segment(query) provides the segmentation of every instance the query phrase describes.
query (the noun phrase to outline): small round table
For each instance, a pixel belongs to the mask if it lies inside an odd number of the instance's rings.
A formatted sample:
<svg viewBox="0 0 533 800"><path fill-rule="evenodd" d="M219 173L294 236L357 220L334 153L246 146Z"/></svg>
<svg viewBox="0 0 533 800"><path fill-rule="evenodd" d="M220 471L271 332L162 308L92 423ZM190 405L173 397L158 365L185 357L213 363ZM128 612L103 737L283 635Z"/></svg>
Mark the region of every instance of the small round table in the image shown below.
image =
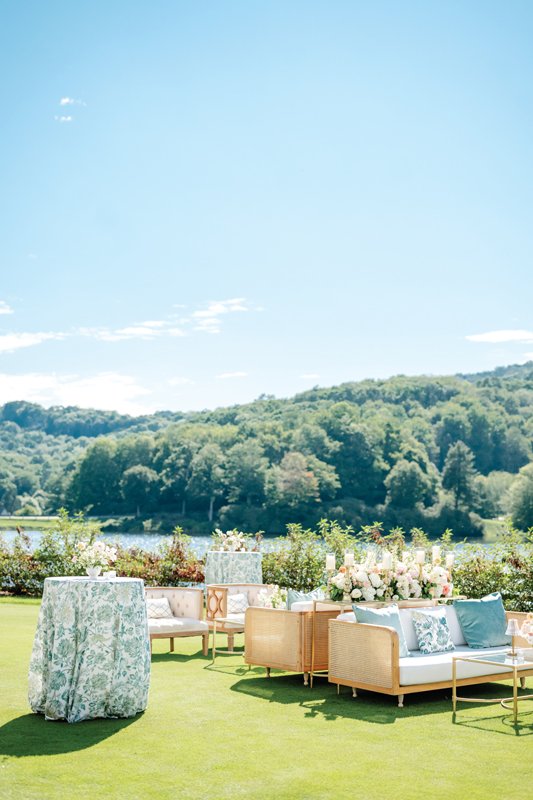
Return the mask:
<svg viewBox="0 0 533 800"><path fill-rule="evenodd" d="M29 669L29 703L34 712L44 714L47 719L74 722L95 718L131 717L146 709L150 674L150 655L144 586L141 579L115 578L58 577L46 579Z"/></svg>

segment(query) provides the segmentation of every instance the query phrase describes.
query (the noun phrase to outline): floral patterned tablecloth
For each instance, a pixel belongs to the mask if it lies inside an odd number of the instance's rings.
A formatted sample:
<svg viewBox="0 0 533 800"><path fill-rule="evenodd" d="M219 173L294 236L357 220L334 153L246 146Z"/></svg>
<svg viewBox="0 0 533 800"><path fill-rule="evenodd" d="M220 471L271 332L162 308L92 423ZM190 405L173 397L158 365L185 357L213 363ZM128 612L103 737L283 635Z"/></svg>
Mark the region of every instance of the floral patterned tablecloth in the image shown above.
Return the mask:
<svg viewBox="0 0 533 800"><path fill-rule="evenodd" d="M150 654L143 580L123 578L109 579L64 578L46 578L29 671L29 702L32 710L54 720L63 719L73 722L100 717L131 717L146 709L150 674Z"/></svg>
<svg viewBox="0 0 533 800"><path fill-rule="evenodd" d="M252 552L208 551L206 558L205 583L210 584L241 583L262 583L262 554L258 552Z"/></svg>

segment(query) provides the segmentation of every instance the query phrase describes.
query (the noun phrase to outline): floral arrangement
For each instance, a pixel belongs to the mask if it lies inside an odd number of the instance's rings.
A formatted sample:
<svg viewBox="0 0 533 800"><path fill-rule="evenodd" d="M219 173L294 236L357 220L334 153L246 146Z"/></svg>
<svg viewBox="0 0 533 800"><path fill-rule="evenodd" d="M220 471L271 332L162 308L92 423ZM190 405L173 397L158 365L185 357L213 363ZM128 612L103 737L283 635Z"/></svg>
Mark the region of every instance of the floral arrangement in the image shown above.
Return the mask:
<svg viewBox="0 0 533 800"><path fill-rule="evenodd" d="M286 608L287 598L287 589L280 588L277 584L270 587L261 589L257 595L256 604L261 607L277 609Z"/></svg>
<svg viewBox="0 0 533 800"><path fill-rule="evenodd" d="M85 569L90 568L99 567L103 568L116 561L117 557L117 550L115 547L106 545L103 541L97 541L91 544L80 542L76 545L76 552L72 558L72 562Z"/></svg>
<svg viewBox="0 0 533 800"><path fill-rule="evenodd" d="M224 532L217 528L212 535L213 544L212 549L217 551L240 552L247 552L259 549L259 544L262 538L261 534L256 534L255 537L250 534L244 533L235 529Z"/></svg>
<svg viewBox="0 0 533 800"><path fill-rule="evenodd" d="M342 599L347 588L346 571L348 570L350 596L353 600L374 601L393 601L423 598L432 599L450 597L453 591L451 571L437 563L427 564L417 562L414 552L404 551L401 555L393 553L390 562L390 567L384 567L383 562L378 562L376 552L369 551L364 561L350 567L342 566L337 574L330 579L330 593L332 600Z"/></svg>

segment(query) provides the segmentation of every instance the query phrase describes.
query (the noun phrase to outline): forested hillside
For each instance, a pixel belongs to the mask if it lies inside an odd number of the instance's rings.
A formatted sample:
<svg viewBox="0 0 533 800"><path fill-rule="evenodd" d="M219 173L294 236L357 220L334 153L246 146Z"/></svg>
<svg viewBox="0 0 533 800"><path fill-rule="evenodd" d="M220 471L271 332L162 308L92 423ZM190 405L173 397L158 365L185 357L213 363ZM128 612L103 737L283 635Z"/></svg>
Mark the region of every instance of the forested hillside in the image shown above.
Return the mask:
<svg viewBox="0 0 533 800"><path fill-rule="evenodd" d="M323 515L354 526L380 519L391 525L420 526L433 533L449 526L466 535L480 530L480 517L493 517L510 512L520 527L533 526L533 368L532 364L498 369L490 373L450 377L396 377L382 381L371 380L304 392L288 400L264 396L250 404L196 413L162 413L134 419L117 413L73 408L44 408L25 402L9 402L0 411L0 507L4 514L54 513L61 506L100 515L132 514L149 517L166 511L191 529L211 528L213 524L276 532L289 521L312 524Z"/></svg>

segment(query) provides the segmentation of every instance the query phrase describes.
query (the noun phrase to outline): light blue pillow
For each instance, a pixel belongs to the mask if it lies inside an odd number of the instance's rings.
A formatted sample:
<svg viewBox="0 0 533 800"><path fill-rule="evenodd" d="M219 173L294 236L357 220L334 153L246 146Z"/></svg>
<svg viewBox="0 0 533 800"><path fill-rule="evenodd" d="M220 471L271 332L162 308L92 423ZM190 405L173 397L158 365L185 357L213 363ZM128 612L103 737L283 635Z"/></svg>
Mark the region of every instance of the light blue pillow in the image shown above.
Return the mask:
<svg viewBox="0 0 533 800"><path fill-rule="evenodd" d="M383 608L367 608L354 604L352 606L356 619L358 623L381 625L394 628L397 632L399 637L399 653L400 657L406 657L410 655L401 623L398 606L394 604Z"/></svg>
<svg viewBox="0 0 533 800"><path fill-rule="evenodd" d="M321 586L307 593L302 592L289 588L287 592L287 600L286 605L288 610L290 610L293 603L302 601L323 600L327 598L324 590Z"/></svg>
<svg viewBox="0 0 533 800"><path fill-rule="evenodd" d="M476 600L457 600L453 602L464 637L469 647L476 648L486 648L510 644L510 637L506 636L505 632L507 624L503 603L499 591Z"/></svg>

